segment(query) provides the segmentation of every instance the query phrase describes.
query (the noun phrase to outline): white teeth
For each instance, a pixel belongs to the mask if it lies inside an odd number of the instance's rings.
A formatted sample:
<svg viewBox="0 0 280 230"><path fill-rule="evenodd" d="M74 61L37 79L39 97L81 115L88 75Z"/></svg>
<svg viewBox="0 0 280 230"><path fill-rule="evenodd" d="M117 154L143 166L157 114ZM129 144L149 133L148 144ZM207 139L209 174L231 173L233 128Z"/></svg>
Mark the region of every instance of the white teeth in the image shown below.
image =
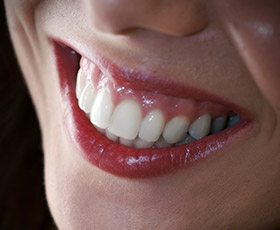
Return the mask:
<svg viewBox="0 0 280 230"><path fill-rule="evenodd" d="M110 127L109 128L110 132L117 136L130 140L133 140L137 136L141 122L142 118L141 110L140 105L136 102L132 100L124 100L117 106L113 113Z"/></svg>
<svg viewBox="0 0 280 230"><path fill-rule="evenodd" d="M211 132L214 134L221 131L222 130L223 130L226 124L227 118L226 116L221 116L223 117L219 117L213 120L212 123L211 128Z"/></svg>
<svg viewBox="0 0 280 230"><path fill-rule="evenodd" d="M133 146L134 142L134 140L129 140L122 138L120 138L119 143L126 146L131 147Z"/></svg>
<svg viewBox="0 0 280 230"><path fill-rule="evenodd" d="M161 136L154 145L156 146L154 147L160 148L164 148L169 147L172 145L168 143L167 143L162 136Z"/></svg>
<svg viewBox="0 0 280 230"><path fill-rule="evenodd" d="M85 73L84 73L82 69L79 69L78 74L77 72L76 88L76 95L79 100L80 97L82 92L86 85L87 81L87 77Z"/></svg>
<svg viewBox="0 0 280 230"><path fill-rule="evenodd" d="M96 94L96 90L92 84L88 79L86 74L88 71L84 72L84 70L79 69L76 82L76 94L79 106L90 118L91 123L95 126L98 131L103 134L109 139L113 141L129 147L140 148L149 148L153 147L162 148L185 144L189 144L208 135L211 129L211 134L217 133L228 127L232 127L240 121L239 115L232 115L231 117L223 116L213 119L211 125L211 117L208 113L196 119L191 125L187 116L178 116L174 117L165 124L165 118L163 113L160 109L151 110L142 120L142 114L141 105L134 100L127 99L120 102L115 109L110 89L104 85Z"/></svg>
<svg viewBox="0 0 280 230"><path fill-rule="evenodd" d="M197 140L198 140L204 137L209 133L210 129L211 121L211 116L208 114L204 114L206 115L203 115L198 118L190 125L189 130L189 134L194 138Z"/></svg>
<svg viewBox="0 0 280 230"><path fill-rule="evenodd" d="M108 129L106 129L105 134L107 138L115 142L118 140L118 137L110 132Z"/></svg>
<svg viewBox="0 0 280 230"><path fill-rule="evenodd" d="M149 148L153 146L154 142L148 142L144 140L140 139L142 138L137 138L134 143L134 147L137 148Z"/></svg>
<svg viewBox="0 0 280 230"><path fill-rule="evenodd" d="M97 94L91 109L90 114L90 119L92 123L100 128L106 129L110 124L112 112L113 110L113 104L111 94L109 89L107 88L102 88Z"/></svg>
<svg viewBox="0 0 280 230"><path fill-rule="evenodd" d="M159 110L153 110L145 117L141 124L139 132L139 137L143 140L149 142L154 142L158 139L162 132L165 124L163 113Z"/></svg>
<svg viewBox="0 0 280 230"><path fill-rule="evenodd" d="M189 120L186 117L182 116L177 116L170 120L166 125L163 132L163 136L166 142L172 144L173 144L182 140L185 136L186 135L189 124Z"/></svg>
<svg viewBox="0 0 280 230"><path fill-rule="evenodd" d="M94 98L94 91L93 87L91 83L88 83L82 91L79 100L79 106L84 112L88 114L90 112L91 108Z"/></svg>

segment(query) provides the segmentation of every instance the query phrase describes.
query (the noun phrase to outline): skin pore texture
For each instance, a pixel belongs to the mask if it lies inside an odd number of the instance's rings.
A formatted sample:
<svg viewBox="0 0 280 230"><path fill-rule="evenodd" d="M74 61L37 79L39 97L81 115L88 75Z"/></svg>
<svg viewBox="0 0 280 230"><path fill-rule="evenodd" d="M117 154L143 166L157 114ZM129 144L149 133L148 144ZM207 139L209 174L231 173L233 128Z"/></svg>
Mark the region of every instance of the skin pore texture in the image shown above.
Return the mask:
<svg viewBox="0 0 280 230"><path fill-rule="evenodd" d="M18 59L36 109L41 126L44 150L46 192L49 206L54 219L59 229L219 229L227 228L240 229L255 229L272 228L280 225L280 137L280 76L280 2L276 0L263 1L259 0L227 0L223 1L167 0L80 0L46 1L32 0L28 1L6 0L5 4L9 28ZM117 65L164 77L180 84L190 86L220 97L249 111L252 117L250 129L236 140L208 158L186 169L182 169L163 176L141 179L118 177L102 170L84 160L77 147L66 134L63 120L67 114L60 91L59 78L53 48L49 38L54 38L76 47L90 58L94 58L95 52L114 61Z"/></svg>

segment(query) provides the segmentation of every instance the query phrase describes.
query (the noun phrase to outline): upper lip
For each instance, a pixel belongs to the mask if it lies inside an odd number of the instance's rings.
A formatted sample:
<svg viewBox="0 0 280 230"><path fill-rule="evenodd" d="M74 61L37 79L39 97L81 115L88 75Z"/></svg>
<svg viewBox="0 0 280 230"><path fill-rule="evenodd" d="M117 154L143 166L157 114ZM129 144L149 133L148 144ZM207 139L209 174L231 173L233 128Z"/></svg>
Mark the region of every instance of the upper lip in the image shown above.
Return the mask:
<svg viewBox="0 0 280 230"><path fill-rule="evenodd" d="M150 91L155 91L162 94L205 101L212 101L226 106L241 116L241 120L240 124L233 128L219 134L213 135L187 146L182 146L166 149L153 149L137 150L128 148L111 142L97 132L92 126L83 113L78 109L75 97L73 94L74 88L68 95L72 105L72 112L71 121L77 129L79 129L79 136L72 130L68 130L72 139L77 143L88 160L102 169L109 172L120 176L137 177L143 177L159 175L188 165L199 159L203 158L211 153L219 150L235 136L247 127L252 119L252 117L248 111L215 95L205 92L202 90L179 84L163 78L164 77L153 76L148 73L139 72L134 70L132 71L126 67L119 67L111 61L100 56L96 56L95 60L91 60L97 64L102 68L110 72L115 79L123 84ZM66 58L61 55L64 51L60 44L65 44L83 56L88 57L74 47L64 42L55 40L54 45L57 59ZM68 85L73 85L74 80L70 78L65 79ZM60 77L63 78L63 73L60 73ZM69 84L70 80L73 83Z"/></svg>
<svg viewBox="0 0 280 230"><path fill-rule="evenodd" d="M210 101L215 103L220 104L226 107L231 111L239 115L243 121L248 121L252 119L252 114L248 111L241 107L227 100L222 97L188 85L172 80L167 77L138 71L138 70L124 66L120 66L115 63L111 60L95 53L94 58L90 58L91 55L84 54L74 47L68 44L66 44L82 56L85 57L98 66L102 72L106 72L110 74L118 84L123 86L137 90L153 92L159 94L171 96L179 98L188 98L193 99L199 101Z"/></svg>

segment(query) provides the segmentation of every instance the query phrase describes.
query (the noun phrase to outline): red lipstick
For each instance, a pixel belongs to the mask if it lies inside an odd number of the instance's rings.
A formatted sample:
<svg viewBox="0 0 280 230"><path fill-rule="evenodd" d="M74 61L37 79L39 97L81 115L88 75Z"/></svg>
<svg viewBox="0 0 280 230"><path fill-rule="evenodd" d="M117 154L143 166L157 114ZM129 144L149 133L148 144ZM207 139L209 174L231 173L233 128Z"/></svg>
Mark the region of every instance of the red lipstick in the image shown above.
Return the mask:
<svg viewBox="0 0 280 230"><path fill-rule="evenodd" d="M174 147L162 148L136 149L130 148L111 141L96 130L83 111L79 108L75 93L75 84L76 76L79 66L79 60L80 56L72 49L58 42L52 41L56 58L61 90L61 94L63 98L64 114L64 123L67 134L74 143L79 149L85 159L97 167L109 173L119 176L133 178L157 176L173 172L179 169L185 169L208 156L218 152L247 130L251 121L249 113L235 105L226 102L218 97L209 94L196 89L188 88L184 86L174 84L173 82L163 81L155 77L150 77L143 74L130 72L118 67L109 61L104 59L100 59L101 64L115 75L117 81L137 87L152 91L152 90L169 95L175 95L178 97L191 97L200 100L211 100L229 107L241 116L241 121L233 127L216 134L204 138L187 145L183 145Z"/></svg>

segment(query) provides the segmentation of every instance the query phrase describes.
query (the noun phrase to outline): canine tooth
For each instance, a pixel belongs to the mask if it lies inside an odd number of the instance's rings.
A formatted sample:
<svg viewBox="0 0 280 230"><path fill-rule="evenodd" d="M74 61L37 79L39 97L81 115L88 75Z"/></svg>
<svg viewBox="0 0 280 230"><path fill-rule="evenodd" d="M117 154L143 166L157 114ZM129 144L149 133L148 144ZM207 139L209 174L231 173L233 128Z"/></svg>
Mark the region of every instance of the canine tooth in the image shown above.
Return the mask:
<svg viewBox="0 0 280 230"><path fill-rule="evenodd" d="M162 132L165 124L164 117L161 111L159 110L153 110L144 118L141 124L139 132L139 137L143 140L149 142L154 142L158 139Z"/></svg>
<svg viewBox="0 0 280 230"><path fill-rule="evenodd" d="M234 116L230 116L228 120L227 128L233 127L235 125L240 122L240 116L236 115L232 115Z"/></svg>
<svg viewBox="0 0 280 230"><path fill-rule="evenodd" d="M79 101L79 106L85 113L89 113L91 109L92 104L94 99L94 91L93 87L91 83L88 83L83 90L80 96Z"/></svg>
<svg viewBox="0 0 280 230"><path fill-rule="evenodd" d="M110 132L120 137L130 140L135 139L138 133L142 118L141 110L140 105L136 102L132 100L124 100L116 107L113 113L110 127L109 128Z"/></svg>
<svg viewBox="0 0 280 230"><path fill-rule="evenodd" d="M120 138L119 141L119 143L128 147L132 147L134 143L134 140L129 140L124 138Z"/></svg>
<svg viewBox="0 0 280 230"><path fill-rule="evenodd" d="M163 132L163 136L166 142L173 144L182 140L187 132L188 127L189 125L189 121L186 117L182 116L177 116L173 118L166 124L166 125Z"/></svg>
<svg viewBox="0 0 280 230"><path fill-rule="evenodd" d="M219 117L213 120L211 126L211 133L215 134L216 133L222 131L225 127L227 119L227 117L226 116L223 116Z"/></svg>
<svg viewBox="0 0 280 230"><path fill-rule="evenodd" d="M137 138L134 143L134 147L139 149L144 148L149 148L153 146L154 142L150 142L140 139L142 138Z"/></svg>
<svg viewBox="0 0 280 230"><path fill-rule="evenodd" d="M105 134L107 138L115 142L118 140L118 137L110 132L108 129L106 129Z"/></svg>
<svg viewBox="0 0 280 230"><path fill-rule="evenodd" d="M84 73L82 69L79 69L78 74L77 72L76 88L76 95L79 100L80 97L82 92L86 85L87 81L87 77L85 73Z"/></svg>
<svg viewBox="0 0 280 230"><path fill-rule="evenodd" d="M90 114L90 119L92 123L100 128L106 129L109 126L113 109L113 104L110 90L107 88L102 88L97 94L91 109Z"/></svg>
<svg viewBox="0 0 280 230"><path fill-rule="evenodd" d="M208 114L204 114L206 115L203 115L198 118L190 125L189 132L190 135L197 140L202 138L206 136L209 132L211 123L211 116Z"/></svg>
<svg viewBox="0 0 280 230"><path fill-rule="evenodd" d="M157 142L153 145L158 148L164 148L169 147L172 145L168 143L167 143L162 136L156 141Z"/></svg>

